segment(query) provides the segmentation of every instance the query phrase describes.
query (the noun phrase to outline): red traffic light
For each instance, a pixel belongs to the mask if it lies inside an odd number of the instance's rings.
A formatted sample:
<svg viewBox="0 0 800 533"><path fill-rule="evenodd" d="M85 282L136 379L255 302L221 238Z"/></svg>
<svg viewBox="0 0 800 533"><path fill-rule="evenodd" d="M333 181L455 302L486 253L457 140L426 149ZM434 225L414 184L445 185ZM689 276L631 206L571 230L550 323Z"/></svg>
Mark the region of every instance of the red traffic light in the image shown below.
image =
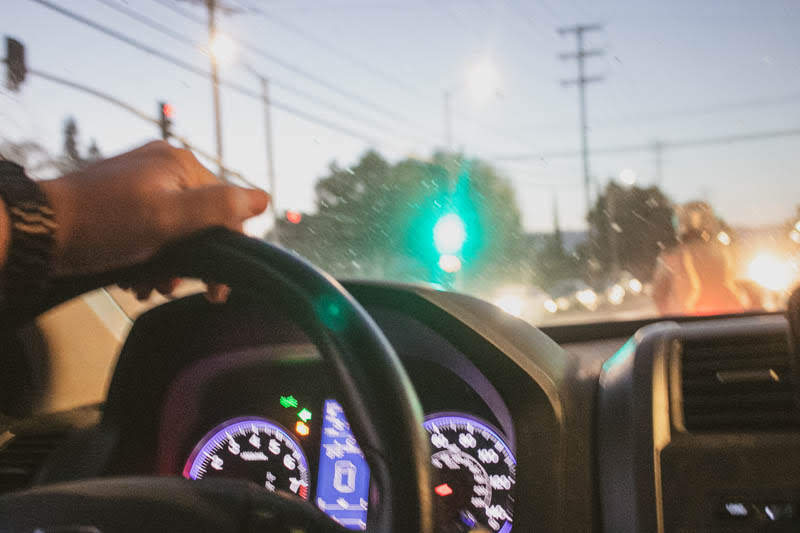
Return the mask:
<svg viewBox="0 0 800 533"><path fill-rule="evenodd" d="M298 211L294 210L288 210L285 215L287 221L293 224L299 224L302 220L302 213Z"/></svg>
<svg viewBox="0 0 800 533"><path fill-rule="evenodd" d="M167 103L162 103L162 114L167 118L173 118L174 113L174 109L173 106Z"/></svg>

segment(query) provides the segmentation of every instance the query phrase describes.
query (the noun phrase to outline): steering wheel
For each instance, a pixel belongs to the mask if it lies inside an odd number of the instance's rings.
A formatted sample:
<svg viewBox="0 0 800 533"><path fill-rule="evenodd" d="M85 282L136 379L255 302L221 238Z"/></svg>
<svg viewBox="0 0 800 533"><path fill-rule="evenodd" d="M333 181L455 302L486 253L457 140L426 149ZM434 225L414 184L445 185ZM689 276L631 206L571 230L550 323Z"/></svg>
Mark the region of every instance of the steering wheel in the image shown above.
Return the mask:
<svg viewBox="0 0 800 533"><path fill-rule="evenodd" d="M369 508L368 529L373 532L433 532L433 504L429 474L429 451L420 404L412 385L395 352L371 317L338 282L296 255L282 249L218 227L193 235L162 250L153 260L144 265L107 274L75 278L57 283L41 310L93 289L116 282L179 276L212 280L229 285L233 291L247 291L255 301L278 301L296 323L304 330L334 371L351 426L372 472L372 483L377 489L378 501ZM171 531L342 531L341 527L311 504L286 494L268 492L250 483L234 480L208 480L196 481L166 477L133 477L125 478L104 478L41 486L0 497L0 531L84 532Z"/></svg>

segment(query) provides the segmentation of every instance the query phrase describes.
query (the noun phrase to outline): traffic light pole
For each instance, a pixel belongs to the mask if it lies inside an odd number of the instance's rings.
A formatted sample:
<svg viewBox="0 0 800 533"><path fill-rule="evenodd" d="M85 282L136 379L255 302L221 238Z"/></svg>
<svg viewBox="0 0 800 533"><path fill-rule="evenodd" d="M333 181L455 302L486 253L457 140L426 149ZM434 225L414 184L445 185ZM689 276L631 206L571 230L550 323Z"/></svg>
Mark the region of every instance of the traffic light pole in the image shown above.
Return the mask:
<svg viewBox="0 0 800 533"><path fill-rule="evenodd" d="M218 164L218 174L221 179L225 180L225 170L223 156L223 147L222 126L218 66L218 62L214 54L209 54L210 59L213 105L215 123L216 157ZM209 43L213 39L216 33L216 25L215 21L216 7L216 0L206 0L206 5L208 12L208 23Z"/></svg>
<svg viewBox="0 0 800 533"><path fill-rule="evenodd" d="M277 181L274 166L273 138L272 132L271 109L269 91L269 80L265 77L259 76L261 82L264 113L265 141L266 145L265 147L267 175L270 191L271 198L270 207L273 217L273 228L272 233L276 242L280 243L279 227L278 220L278 211L276 201L276 191Z"/></svg>
<svg viewBox="0 0 800 533"><path fill-rule="evenodd" d="M131 113L141 119L160 128L161 124L160 120L111 95L96 89L41 70L26 67L26 72L28 76L34 77L90 95ZM171 133L171 137L204 158L219 163L226 175L234 176L239 180L253 188L260 188L239 172L222 166L222 162L218 160L212 155L191 144L188 139ZM0 62L7 64L7 58L2 58Z"/></svg>

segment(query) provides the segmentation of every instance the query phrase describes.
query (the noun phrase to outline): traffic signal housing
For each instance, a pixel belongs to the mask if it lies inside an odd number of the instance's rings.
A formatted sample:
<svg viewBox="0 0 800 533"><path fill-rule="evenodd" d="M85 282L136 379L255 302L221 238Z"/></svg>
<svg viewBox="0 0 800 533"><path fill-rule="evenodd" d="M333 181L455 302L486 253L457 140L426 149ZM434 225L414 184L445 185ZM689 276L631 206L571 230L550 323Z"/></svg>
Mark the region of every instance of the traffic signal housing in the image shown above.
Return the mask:
<svg viewBox="0 0 800 533"><path fill-rule="evenodd" d="M162 101L163 102L159 102L159 125L161 132L162 140L168 140L172 135L172 118L174 114L174 109L170 104Z"/></svg>
<svg viewBox="0 0 800 533"><path fill-rule="evenodd" d="M5 60L7 69L6 72L6 85L9 90L14 91L18 91L20 86L25 80L27 72L25 60L25 49L23 44L19 41L10 37L6 37L6 51Z"/></svg>

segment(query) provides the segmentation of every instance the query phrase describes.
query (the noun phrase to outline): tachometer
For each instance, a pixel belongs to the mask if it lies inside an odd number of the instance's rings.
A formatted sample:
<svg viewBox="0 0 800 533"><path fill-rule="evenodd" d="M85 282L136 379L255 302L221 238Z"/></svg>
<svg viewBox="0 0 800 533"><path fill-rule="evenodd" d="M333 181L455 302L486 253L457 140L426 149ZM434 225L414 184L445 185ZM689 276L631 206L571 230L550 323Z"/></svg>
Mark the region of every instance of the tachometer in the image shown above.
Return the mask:
<svg viewBox="0 0 800 533"><path fill-rule="evenodd" d="M281 490L291 492L305 499L309 498L309 470L307 460L300 446L288 432L278 425L268 420L255 417L244 417L226 421L210 431L195 447L188 459L182 475L189 479L199 479L218 476L250 480L271 491Z"/></svg>
<svg viewBox="0 0 800 533"><path fill-rule="evenodd" d="M434 482L434 490L437 500L437 531L460 531L483 526L502 533L507 533L512 530L516 460L509 447L496 431L486 423L465 415L444 413L427 417L424 426L430 436Z"/></svg>

